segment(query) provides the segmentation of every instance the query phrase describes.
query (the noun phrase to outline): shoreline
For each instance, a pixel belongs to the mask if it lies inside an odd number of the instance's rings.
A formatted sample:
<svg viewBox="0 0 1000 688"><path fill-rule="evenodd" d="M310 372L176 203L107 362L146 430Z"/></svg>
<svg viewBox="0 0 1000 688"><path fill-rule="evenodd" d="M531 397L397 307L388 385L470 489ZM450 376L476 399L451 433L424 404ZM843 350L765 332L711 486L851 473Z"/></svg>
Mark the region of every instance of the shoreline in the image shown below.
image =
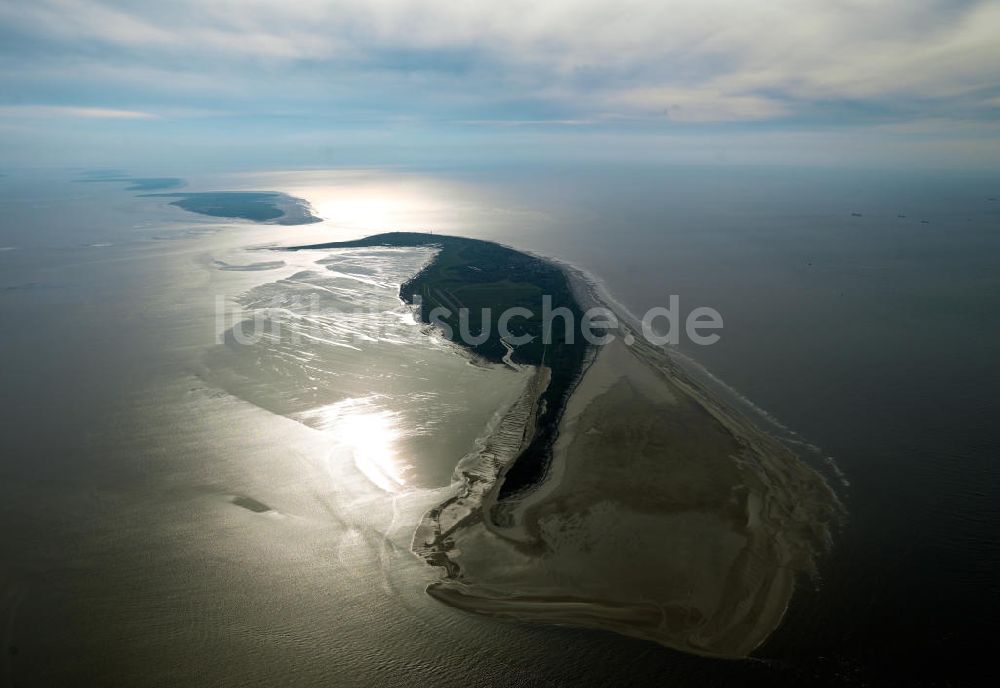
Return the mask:
<svg viewBox="0 0 1000 688"><path fill-rule="evenodd" d="M830 528L842 511L835 494L818 472L804 463L780 439L762 429L759 418L720 397L670 351L646 343L624 319L613 343L576 352L571 369L500 340L496 352L486 348L484 357L497 365L532 366L533 373L520 398L504 411L474 452L456 467L456 493L424 515L414 533L411 550L444 572L441 580L427 586L428 595L457 608L497 618L606 629L698 655L742 659L759 647L781 623L800 574L814 575L817 557L830 545ZM290 248L345 248L357 246L435 244L442 248L433 260L399 290L402 299L411 303L416 292L433 299L437 288L446 304L468 305L462 282L445 271L462 269L462 259L511 255L513 249L456 237L399 233L352 241ZM605 305L581 270L532 256L526 266L542 264L562 275L576 310L584 303ZM481 263L475 263L472 284L483 284ZM507 291L493 293L494 307L502 307ZM631 347L622 341L627 333L634 337ZM428 324L425 301L419 315Z"/></svg>
<svg viewBox="0 0 1000 688"><path fill-rule="evenodd" d="M600 493L616 486L605 472L596 484L573 462L589 452L584 446L575 454L567 450L594 429L573 427L619 380L612 365L631 352L608 345L585 377L567 413L559 447L545 481L516 505L514 523L499 524L492 518L503 473L493 454L487 474L465 471L462 491L423 518L413 550L445 571L443 579L428 586L428 595L464 610L504 619L607 629L698 655L722 658L744 658L759 647L780 624L792 596L798 574L814 574L815 559L828 543L828 526L839 509L834 496L818 474L802 464L776 440L756 432L719 408L708 413L744 440L741 480L747 482L757 473L768 483L747 491L737 518L728 520L711 508L674 510L647 504L636 509L629 496L615 500ZM672 567L648 549L672 544L690 549L688 562ZM599 494L583 508L566 507L567 498L596 488ZM621 525L581 546L572 539L589 539L588 529L600 529L606 520L616 520ZM644 540L639 547L621 550L608 542L629 536ZM651 480L657 488L662 485L638 465L625 470L639 472L625 483ZM648 563L664 571L664 581L651 581L641 573ZM745 531L740 542L726 542L734 523ZM578 573L612 562L592 577ZM785 507L801 500L801 513L790 513ZM688 587L686 591L673 582L682 578ZM601 552L595 557L587 553L588 546ZM769 563L759 571L755 559ZM706 545L691 544L692 534ZM505 422L515 422L518 416L509 414ZM678 390L687 385L677 378ZM726 565L712 563L723 557Z"/></svg>
<svg viewBox="0 0 1000 688"><path fill-rule="evenodd" d="M167 203L185 211L210 217L251 221L258 224L272 224L288 226L319 223L324 220L313 214L311 205L305 200L282 192L272 191L222 191L220 192L172 192L139 194L141 197L178 199Z"/></svg>
<svg viewBox="0 0 1000 688"><path fill-rule="evenodd" d="M411 232L394 232L348 241L288 247L284 250L351 248L378 246L436 246L439 250L430 262L400 287L400 299L411 305L418 305L418 317L425 325L447 327L441 330L454 344L494 364L544 366L550 370L550 381L540 393L535 430L528 443L504 470L500 501L516 500L520 493L532 490L545 476L557 436L559 421L570 397L593 354L594 346L557 331L550 341L544 342L540 305L544 294L552 298L552 309L565 308L571 313L574 322L580 322L583 314L570 276L564 268L551 261L493 242L454 236ZM514 325L512 335L529 335L531 340L512 349L503 338L495 321L500 313L516 307L527 307L533 315ZM468 308L467 331L472 332L490 331L485 339L475 344L468 344L455 335L464 328L456 310ZM442 307L450 314L435 323L435 310ZM480 311L488 306L488 315Z"/></svg>

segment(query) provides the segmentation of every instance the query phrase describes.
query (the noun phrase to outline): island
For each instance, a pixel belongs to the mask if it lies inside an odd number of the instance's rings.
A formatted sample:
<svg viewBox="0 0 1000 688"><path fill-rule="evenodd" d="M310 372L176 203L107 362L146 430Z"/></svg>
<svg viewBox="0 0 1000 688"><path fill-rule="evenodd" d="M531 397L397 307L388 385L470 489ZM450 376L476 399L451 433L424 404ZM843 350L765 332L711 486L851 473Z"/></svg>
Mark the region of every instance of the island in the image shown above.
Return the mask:
<svg viewBox="0 0 1000 688"><path fill-rule="evenodd" d="M544 367L551 379L537 401L540 409L536 432L515 463L509 467L503 486L504 497L532 487L541 479L548 462L559 421L567 400L581 373L592 347L579 335L568 343L565 328L553 328L547 345L543 334L543 295L551 298L551 309L566 308L578 324L584 314L572 291L567 274L554 263L495 243L461 237L396 231L359 240L291 248L344 248L378 246L437 246L441 250L424 269L400 287L400 297L410 305L419 300L421 320L429 324L431 312L440 307L448 312L441 318L452 340L487 361L501 365L512 348L509 360L513 363ZM511 308L527 308L533 316L510 319L509 329L514 336L531 335L533 341L511 348L502 339L498 320L503 313ZM474 336L488 331L485 341L471 344L463 341L460 314L463 308L468 310L467 332ZM489 322L482 320L488 308Z"/></svg>
<svg viewBox="0 0 1000 688"><path fill-rule="evenodd" d="M484 364L510 366L525 374L524 392L458 469L453 494L426 514L413 536L413 550L442 571L442 578L428 587L430 596L460 609L504 619L607 629L691 653L720 658L744 658L759 647L780 624L798 581L813 574L843 509L827 482L749 412L725 397L677 354L647 342L624 320L612 328L613 340L598 347L557 329L543 338L543 296L578 317L601 300L580 273L554 262L487 241L425 233L388 233L353 241L292 247L288 250L431 246L439 249L431 262L400 287L400 299L414 307L415 315ZM517 306L539 315L519 320L515 334L533 335L533 340L516 346L497 335L499 315ZM468 332L491 326L491 335L473 344L460 334L456 311L469 308Z"/></svg>
<svg viewBox="0 0 1000 688"><path fill-rule="evenodd" d="M125 190L132 191L147 191L178 188L184 186L184 180L176 177L135 177L117 172L103 173L98 171L88 173L84 178L76 181L85 182L127 183Z"/></svg>
<svg viewBox="0 0 1000 688"><path fill-rule="evenodd" d="M170 204L187 211L213 217L243 219L255 222L283 225L297 225L321 222L322 218L314 216L307 201L279 192L266 192L225 191L221 192L184 192L144 194L145 197L177 198Z"/></svg>

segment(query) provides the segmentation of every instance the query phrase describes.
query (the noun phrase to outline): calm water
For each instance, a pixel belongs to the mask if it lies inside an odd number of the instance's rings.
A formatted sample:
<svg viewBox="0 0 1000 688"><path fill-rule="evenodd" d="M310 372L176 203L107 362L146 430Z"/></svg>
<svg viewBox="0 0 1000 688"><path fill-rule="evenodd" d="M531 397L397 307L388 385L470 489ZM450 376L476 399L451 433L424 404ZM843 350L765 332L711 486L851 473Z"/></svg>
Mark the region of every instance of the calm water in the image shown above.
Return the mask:
<svg viewBox="0 0 1000 688"><path fill-rule="evenodd" d="M1000 201L1000 179L979 177L751 169L550 169L435 172L309 172L192 179L192 190L275 189L307 197L327 223L303 227L263 226L198 217L108 184L74 184L72 175L11 174L0 180L0 302L4 432L0 436L0 591L4 678L11 683L197 684L454 685L667 685L961 683L989 664L1000 597L1000 438L996 392L1000 385ZM601 279L623 304L637 314L677 293L683 310L709 304L726 318L721 343L684 350L836 462L847 480L839 488L850 513L817 587L803 585L785 623L753 662L704 661L609 634L499 623L439 606L422 593L434 573L407 552L413 525L423 510L443 497L452 468L519 384L514 373L468 367L445 343L423 334L393 298L395 284L428 257L418 252L273 253L263 246L352 237L392 229L424 229L494 239L579 265ZM215 314L219 294L229 310L268 319L276 307L292 314L293 328L242 347ZM232 504L233 496L249 496L273 509L259 514ZM358 302L377 305L373 311L326 317ZM302 309L303 297L320 303L319 312Z"/></svg>

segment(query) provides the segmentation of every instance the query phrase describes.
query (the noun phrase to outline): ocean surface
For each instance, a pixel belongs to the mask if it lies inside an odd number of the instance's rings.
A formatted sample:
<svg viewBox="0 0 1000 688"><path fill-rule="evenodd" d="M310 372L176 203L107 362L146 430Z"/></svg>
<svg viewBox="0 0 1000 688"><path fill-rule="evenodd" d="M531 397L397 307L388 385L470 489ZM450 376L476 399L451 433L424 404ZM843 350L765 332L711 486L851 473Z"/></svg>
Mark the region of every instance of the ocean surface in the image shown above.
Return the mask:
<svg viewBox="0 0 1000 688"><path fill-rule="evenodd" d="M322 170L214 175L150 169L143 175L184 177L189 191L281 191L306 199L324 222L296 227L197 216L114 182L81 183L82 171L10 171L0 179L0 418L0 685L650 685L967 685L992 668L1000 600L1000 201L1000 178L979 175L766 168L554 167L430 170ZM721 342L705 348L682 342L681 350L764 411L834 485L849 512L816 581L803 581L782 626L750 661L711 661L609 633L501 622L466 614L435 602L422 591L438 575L408 550L415 523L449 491L452 471L524 382L517 372L471 364L452 345L418 325L396 297L397 286L431 257L426 248L279 252L272 247L345 239L391 230L435 231L491 239L579 266L634 315L679 295L682 312L710 305L725 318Z"/></svg>

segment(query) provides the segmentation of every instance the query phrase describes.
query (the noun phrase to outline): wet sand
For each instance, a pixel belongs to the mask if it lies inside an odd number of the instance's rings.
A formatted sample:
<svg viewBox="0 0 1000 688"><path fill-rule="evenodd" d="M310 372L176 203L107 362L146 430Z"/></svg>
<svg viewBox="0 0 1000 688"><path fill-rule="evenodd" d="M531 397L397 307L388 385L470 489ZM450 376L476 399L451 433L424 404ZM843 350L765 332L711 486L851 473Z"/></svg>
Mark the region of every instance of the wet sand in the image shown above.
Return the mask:
<svg viewBox="0 0 1000 688"><path fill-rule="evenodd" d="M464 491L427 514L415 537L414 550L445 570L445 578L427 588L432 597L465 610L500 618L607 629L696 654L728 658L746 657L780 624L799 576L815 571L815 559L829 541L828 526L840 508L824 480L781 443L703 389L664 352L639 341L629 348L619 339L600 350L568 403L545 481L518 500L497 501L503 473L532 434L533 401L545 383L543 371L484 445L479 458L464 469Z"/></svg>

